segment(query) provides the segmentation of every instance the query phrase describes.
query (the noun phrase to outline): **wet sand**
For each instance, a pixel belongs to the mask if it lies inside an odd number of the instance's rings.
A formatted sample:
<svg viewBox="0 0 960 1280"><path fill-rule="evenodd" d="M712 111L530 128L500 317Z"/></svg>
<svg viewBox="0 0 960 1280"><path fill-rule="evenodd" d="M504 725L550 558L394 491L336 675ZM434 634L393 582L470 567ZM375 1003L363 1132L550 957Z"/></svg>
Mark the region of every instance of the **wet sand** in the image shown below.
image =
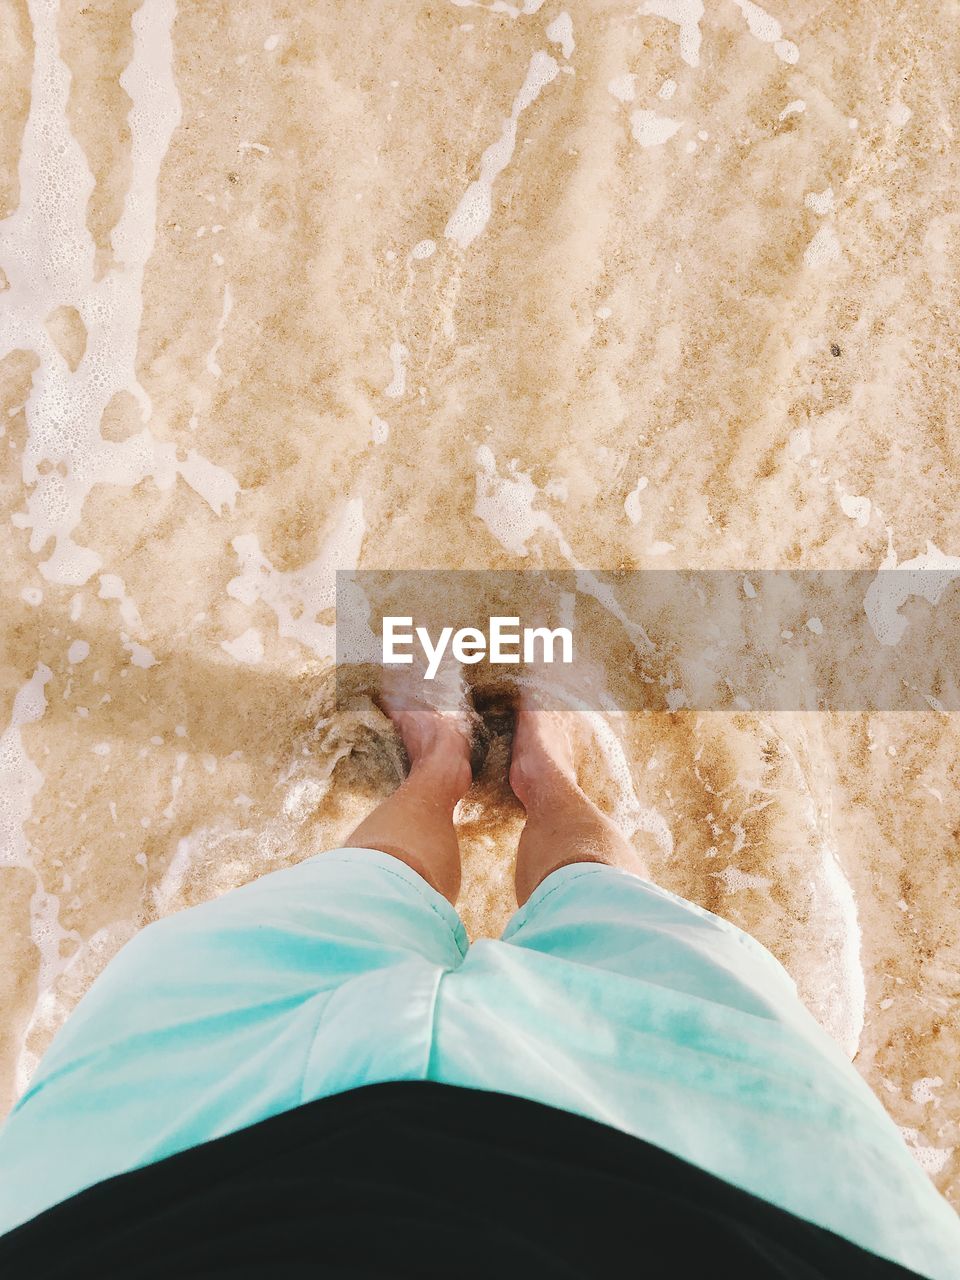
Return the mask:
<svg viewBox="0 0 960 1280"><path fill-rule="evenodd" d="M333 573L338 568L960 568L957 149L957 31L946 10L888 0L873 6L648 3L405 4L91 3L12 0L0 19L0 287L0 503L5 528L0 666L0 1110L10 1106L52 1034L103 965L143 923L336 843L397 779L397 754L370 702L338 710L333 699ZM750 929L789 967L811 1009L848 1049L941 1190L960 1206L958 744L957 720L929 706L893 714L678 711L607 717L586 781L646 851L661 883ZM459 818L466 873L460 907L472 936L499 932L512 909L511 862L522 814L501 783L509 742L500 736Z"/></svg>

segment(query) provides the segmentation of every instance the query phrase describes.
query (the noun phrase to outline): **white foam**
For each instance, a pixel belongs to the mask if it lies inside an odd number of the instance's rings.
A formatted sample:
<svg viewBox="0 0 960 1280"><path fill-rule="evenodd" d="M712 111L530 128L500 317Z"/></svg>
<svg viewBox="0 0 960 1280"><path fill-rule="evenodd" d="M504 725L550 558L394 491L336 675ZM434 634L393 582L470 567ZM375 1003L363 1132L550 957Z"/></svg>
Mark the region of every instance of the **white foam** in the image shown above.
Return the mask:
<svg viewBox="0 0 960 1280"><path fill-rule="evenodd" d="M0 354L15 348L32 350L40 360L25 408L28 436L22 456L23 481L29 490L25 510L14 514L14 524L31 530L30 549L36 555L53 539L54 551L39 567L46 580L80 586L102 566L100 554L73 541L87 495L99 484L135 485L150 475L160 483L173 482L179 471L174 441L157 441L147 426L153 407L135 375L144 269L154 247L158 174L172 134L181 116L173 69L172 28L175 0L151 0L133 14L133 54L119 81L132 101L129 114L131 181L111 242L118 264L98 281L95 275L95 248L85 221L94 179L66 118L71 74L59 55L56 7L32 3L34 54L29 115L24 129L20 163L20 205L0 226L0 251L9 283L0 320ZM46 331L46 316L60 306L75 306L87 331L86 353L72 372ZM99 429L106 404L121 390L131 393L139 404L144 429L119 443L103 438Z"/></svg>
<svg viewBox="0 0 960 1280"><path fill-rule="evenodd" d="M43 784L43 776L27 754L22 741L21 726L41 719L47 706L44 687L52 676L51 669L40 663L30 679L20 688L15 697L10 724L0 738L0 865L31 868L28 852L28 844L22 828L31 814L33 799Z"/></svg>
<svg viewBox="0 0 960 1280"><path fill-rule="evenodd" d="M142 625L142 620L138 609L131 597L127 595L124 582L118 575L110 574L104 574L99 577L100 586L98 596L102 599L115 599L119 601L119 609L121 618L125 626L132 629L140 629Z"/></svg>
<svg viewBox="0 0 960 1280"><path fill-rule="evenodd" d="M481 157L479 178L470 184L446 225L445 236L455 241L461 249L467 248L487 226L492 210L492 187L496 178L510 162L515 149L519 116L539 95L543 88L559 74L559 65L554 58L544 51L537 51L532 55L525 79L513 103L510 116L504 120L500 138L486 149Z"/></svg>
<svg viewBox="0 0 960 1280"><path fill-rule="evenodd" d="M704 6L701 0L646 0L636 11L638 16L651 16L660 17L680 27L679 38L680 54L683 61L694 68L699 65L700 55L701 35L699 24L704 14Z"/></svg>
<svg viewBox="0 0 960 1280"><path fill-rule="evenodd" d="M841 867L836 849L825 841L821 846L821 862L818 889L825 890L832 911L836 913L837 930L833 941L840 940L836 956L839 967L832 992L840 998L828 1028L852 1059L857 1053L865 1022L866 992L864 973L861 960L862 934L856 901L852 888ZM824 912L824 922L828 923L829 912Z"/></svg>
<svg viewBox="0 0 960 1280"><path fill-rule="evenodd" d="M423 260L432 256L436 250L436 242L431 239L424 239L417 243L411 251L411 257L416 260Z"/></svg>
<svg viewBox="0 0 960 1280"><path fill-rule="evenodd" d="M474 514L481 519L504 549L519 557L529 554L528 544L538 531L543 531L554 539L560 552L577 573L577 590L594 598L618 620L639 652L649 652L653 646L643 627L629 618L617 600L612 588L578 563L559 526L549 513L533 506L540 494L529 474L519 470L516 461L510 462L509 475L501 476L491 449L485 445L478 447Z"/></svg>
<svg viewBox="0 0 960 1280"><path fill-rule="evenodd" d="M633 101L635 97L635 85L636 75L627 73L613 78L608 83L608 91L621 102L628 103Z"/></svg>
<svg viewBox="0 0 960 1280"><path fill-rule="evenodd" d="M207 458L194 449L189 449L184 460L178 464L179 473L190 488L206 501L211 508L218 516L223 514L224 509L233 510L240 491L239 483L231 473L221 466L214 464Z"/></svg>
<svg viewBox="0 0 960 1280"><path fill-rule="evenodd" d="M932 1077L923 1077L915 1081L911 1088L911 1097L913 1102L923 1105L932 1103L935 1108L941 1104L936 1092L944 1085L944 1080L938 1076Z"/></svg>
<svg viewBox="0 0 960 1280"><path fill-rule="evenodd" d="M639 831L651 835L664 857L671 857L674 848L672 833L663 815L655 808L641 804L636 794L629 764L622 744L609 724L603 720L599 712L588 713L605 762L605 774L617 785L617 797L610 817L629 839Z"/></svg>
<svg viewBox="0 0 960 1280"><path fill-rule="evenodd" d="M851 519L855 520L860 527L865 527L869 522L872 509L872 504L870 499L864 496L853 495L841 490L839 500L842 512Z"/></svg>
<svg viewBox="0 0 960 1280"><path fill-rule="evenodd" d="M157 660L149 649L129 636L128 631L142 631L143 623L138 609L132 598L127 594L123 580L118 575L102 574L99 578L100 588L98 594L101 599L114 599L118 601L120 615L124 628L121 632L121 643L130 656L131 665L141 668L148 668L156 664Z"/></svg>
<svg viewBox="0 0 960 1280"><path fill-rule="evenodd" d="M318 556L302 568L285 572L276 569L263 553L256 534L239 535L231 544L239 560L241 573L227 584L227 594L247 604L262 600L276 615L279 634L297 641L321 658L333 659L335 651L335 625L318 620L318 613L335 608L336 569L356 569L365 530L362 501L356 497L346 503L334 528Z"/></svg>
<svg viewBox="0 0 960 1280"><path fill-rule="evenodd" d="M555 538L564 556L573 563L573 553L551 515L534 507L539 491L528 473L519 471L515 462L511 463L509 475L500 476L492 451L487 445L478 447L476 458L478 466L474 512L504 549L518 556L527 556L528 543L538 531L543 530Z"/></svg>
<svg viewBox="0 0 960 1280"><path fill-rule="evenodd" d="M898 612L911 596L921 597L933 606L938 604L944 591L960 574L960 557L945 555L929 540L926 552L898 565L892 546L864 598L864 609L871 627L879 643L888 646L897 645L905 632L909 623ZM891 569L899 569L894 575L885 571Z"/></svg>
<svg viewBox="0 0 960 1280"><path fill-rule="evenodd" d="M784 39L780 22L751 0L733 0L746 19L750 33L761 42L772 44L777 57L785 63L793 64L798 61L799 51L796 45L791 41Z"/></svg>
<svg viewBox="0 0 960 1280"><path fill-rule="evenodd" d="M907 1126L898 1126L912 1155L928 1175L933 1176L942 1172L953 1155L955 1147L937 1148L926 1144L918 1130Z"/></svg>
<svg viewBox="0 0 960 1280"><path fill-rule="evenodd" d="M831 1013L829 1029L851 1058L856 1054L865 1023L866 989L861 959L862 933L856 901L852 888L841 867L837 851L831 842L824 838L820 848L820 865L811 883L822 921L831 934L836 967L833 978L827 985L825 1007ZM830 928L831 915L834 922Z"/></svg>
<svg viewBox="0 0 960 1280"><path fill-rule="evenodd" d="M72 642L68 649L67 660L71 665L83 662L89 654L90 648L89 643L81 639Z"/></svg>
<svg viewBox="0 0 960 1280"><path fill-rule="evenodd" d="M782 38L782 28L779 22L751 0L733 0L746 19L751 34L757 39L766 43L772 43Z"/></svg>
<svg viewBox="0 0 960 1280"><path fill-rule="evenodd" d="M256 628L250 628L233 640L226 640L221 642L221 647L237 661L245 663L259 663L265 654L261 634Z"/></svg>
<svg viewBox="0 0 960 1280"><path fill-rule="evenodd" d="M166 868L162 878L153 891L154 904L158 914L162 916L171 910L192 862L194 853L200 841L197 837L207 833L192 833L178 840L175 851Z"/></svg>
<svg viewBox="0 0 960 1280"><path fill-rule="evenodd" d="M732 866L728 866L721 872L711 873L711 877L720 881L726 893L734 894L744 889L768 889L772 882L769 878L744 872Z"/></svg>
<svg viewBox="0 0 960 1280"><path fill-rule="evenodd" d="M384 420L376 415L372 415L371 422L371 438L373 443L377 444L381 444L385 443L389 436L390 428L388 423Z"/></svg>
<svg viewBox="0 0 960 1280"><path fill-rule="evenodd" d="M225 284L224 288L221 312L217 325L215 341L207 354L205 363L207 371L218 379L222 376L222 369L217 359L223 340L223 333L233 307L233 295L229 284Z"/></svg>
<svg viewBox="0 0 960 1280"><path fill-rule="evenodd" d="M546 0L524 0L523 6L519 8L506 2L506 0L494 0L489 4L480 3L479 0L450 0L455 5L462 8L471 7L481 8L492 13L503 13L514 19L523 16L530 16L536 14Z"/></svg>
<svg viewBox="0 0 960 1280"><path fill-rule="evenodd" d="M899 98L895 98L887 112L887 117L890 123L896 128L902 128L910 119L913 113L911 109L904 104Z"/></svg>
<svg viewBox="0 0 960 1280"><path fill-rule="evenodd" d="M807 776L796 751L786 737L771 729L794 772L795 784L791 788L800 799L803 825L815 838L816 860L809 866L809 877L803 887L807 892L810 915L821 924L821 938L817 989L806 992L821 1023L851 1058L856 1054L864 1028L866 1004L866 982L861 958L862 934L856 897L841 864L833 831L828 800L824 809L816 801ZM805 748L805 758L811 753Z"/></svg>
<svg viewBox="0 0 960 1280"><path fill-rule="evenodd" d="M839 240L832 226L824 225L818 231L804 253L804 261L807 267L817 269L835 262L841 258L841 250Z"/></svg>
<svg viewBox="0 0 960 1280"><path fill-rule="evenodd" d="M645 148L666 143L682 126L682 122L668 117L662 116L649 109L637 109L632 112L630 117L632 134L635 140Z"/></svg>
<svg viewBox="0 0 960 1280"><path fill-rule="evenodd" d="M622 743L611 727L597 710L587 714L605 762L605 774L617 787L617 796L611 818L628 838L638 832L644 832L652 836L663 856L668 857L673 853L674 843L672 833L662 814L655 808L641 804L634 788L630 766Z"/></svg>
<svg viewBox="0 0 960 1280"><path fill-rule="evenodd" d="M625 513L632 524L637 526L643 513L640 503L640 495L649 484L647 476L641 476L635 488L627 496L624 502Z"/></svg>
<svg viewBox="0 0 960 1280"><path fill-rule="evenodd" d="M819 214L826 215L833 211L835 203L833 189L829 187L821 193L809 192L804 198L804 205Z"/></svg>
<svg viewBox="0 0 960 1280"><path fill-rule="evenodd" d="M35 797L43 785L43 776L25 750L21 732L22 725L38 722L48 706L44 687L53 675L48 667L39 663L33 675L17 692L9 725L0 738L0 865L21 868L34 874L36 885L30 903L30 936L39 956L37 984L38 998L34 1013L23 1034L15 1068L15 1083L18 1093L26 1088L37 1059L26 1047L29 1035L53 983L70 962L61 955L63 941L79 942L79 934L63 930L59 920L60 903L57 896L47 892L31 859L25 826L31 815Z"/></svg>
<svg viewBox="0 0 960 1280"><path fill-rule="evenodd" d="M810 454L812 446L810 428L796 428L790 432L788 447L792 458L799 460Z"/></svg>
<svg viewBox="0 0 960 1280"><path fill-rule="evenodd" d="M575 48L572 19L567 11L563 11L545 28L545 33L549 41L561 44L561 51L564 58L570 59Z"/></svg>
<svg viewBox="0 0 960 1280"><path fill-rule="evenodd" d="M609 582L599 580L594 573L575 565L577 572L576 580L578 593L592 596L609 613L619 621L638 653L651 653L655 647L643 626L629 617L617 600L613 588Z"/></svg>
<svg viewBox="0 0 960 1280"><path fill-rule="evenodd" d="M781 121L794 114L802 114L806 109L806 102L802 99L797 99L790 102L779 114L779 118Z"/></svg>
<svg viewBox="0 0 960 1280"><path fill-rule="evenodd" d="M399 398L404 395L406 386L406 362L409 357L409 350L401 342L395 342L390 345L389 354L393 370L392 380L385 389L384 394L392 398Z"/></svg>

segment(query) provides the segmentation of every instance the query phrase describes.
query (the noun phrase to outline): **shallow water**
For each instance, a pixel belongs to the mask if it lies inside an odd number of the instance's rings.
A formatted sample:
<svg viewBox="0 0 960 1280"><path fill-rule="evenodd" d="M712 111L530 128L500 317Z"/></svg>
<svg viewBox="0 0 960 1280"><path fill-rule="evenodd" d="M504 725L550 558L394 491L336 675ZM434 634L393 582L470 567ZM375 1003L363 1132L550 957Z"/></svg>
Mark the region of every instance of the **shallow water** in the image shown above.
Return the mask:
<svg viewBox="0 0 960 1280"><path fill-rule="evenodd" d="M398 775L399 757L369 701L338 711L331 678L335 568L960 568L956 153L958 36L950 6L757 6L745 0L612 3L253 4L10 1L0 16L0 286L0 499L5 527L0 682L0 1108L10 1105L54 1031L100 968L142 923L339 841ZM849 1050L941 1190L960 1205L957 738L956 718L925 702L898 713L695 712L598 716L588 783L645 850L661 882L750 929L787 964L812 1010ZM459 817L466 872L461 910L473 936L499 931L511 910L511 860L521 816L500 781L509 743L501 736Z"/></svg>

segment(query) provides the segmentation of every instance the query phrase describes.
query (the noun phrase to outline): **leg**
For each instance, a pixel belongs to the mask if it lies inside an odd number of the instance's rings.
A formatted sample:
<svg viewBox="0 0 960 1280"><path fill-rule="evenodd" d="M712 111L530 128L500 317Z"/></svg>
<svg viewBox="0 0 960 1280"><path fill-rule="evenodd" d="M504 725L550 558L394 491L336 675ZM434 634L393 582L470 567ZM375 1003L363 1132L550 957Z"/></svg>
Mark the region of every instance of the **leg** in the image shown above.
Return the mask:
<svg viewBox="0 0 960 1280"><path fill-rule="evenodd" d="M617 828L586 795L577 783L572 738L574 721L572 713L543 710L525 693L518 706L509 783L528 813L519 845L516 868L516 891L518 904L523 905L543 879L556 869L575 862L597 862L617 866L649 879L646 863Z"/></svg>
<svg viewBox="0 0 960 1280"><path fill-rule="evenodd" d="M368 849L340 849L325 851L145 927L106 967L61 1029L0 1134L0 1235L58 1201L108 1177L169 1156L318 1098L379 1080L422 1079L429 1059L438 975L458 969L467 951L467 937L453 907L396 858Z"/></svg>
<svg viewBox="0 0 960 1280"><path fill-rule="evenodd" d="M410 773L398 789L362 821L345 843L349 846L374 849L393 855L411 867L452 903L456 901L460 885L460 856L453 820L454 807L471 785L470 742L460 722L410 698L386 697L382 704L401 734L411 764Z"/></svg>

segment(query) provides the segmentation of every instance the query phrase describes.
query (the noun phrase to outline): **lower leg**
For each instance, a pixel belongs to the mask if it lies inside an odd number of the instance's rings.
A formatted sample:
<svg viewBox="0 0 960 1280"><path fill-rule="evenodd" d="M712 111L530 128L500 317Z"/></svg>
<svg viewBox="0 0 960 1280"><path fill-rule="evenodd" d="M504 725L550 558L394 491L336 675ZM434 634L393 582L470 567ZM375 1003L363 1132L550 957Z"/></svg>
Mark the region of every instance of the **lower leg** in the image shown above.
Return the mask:
<svg viewBox="0 0 960 1280"><path fill-rule="evenodd" d="M573 752L571 714L541 710L525 695L518 708L510 773L511 786L528 813L519 845L516 868L516 897L521 906L546 876L563 866L578 862L596 862L617 866L649 879L647 865L611 820L600 811L578 784Z"/></svg>
<svg viewBox="0 0 960 1280"><path fill-rule="evenodd" d="M383 705L400 732L410 760L410 772L400 787L359 824L346 842L351 847L370 848L390 854L409 865L453 904L460 890L460 856L453 820L454 807L471 785L470 743L459 722L413 700L384 698Z"/></svg>

